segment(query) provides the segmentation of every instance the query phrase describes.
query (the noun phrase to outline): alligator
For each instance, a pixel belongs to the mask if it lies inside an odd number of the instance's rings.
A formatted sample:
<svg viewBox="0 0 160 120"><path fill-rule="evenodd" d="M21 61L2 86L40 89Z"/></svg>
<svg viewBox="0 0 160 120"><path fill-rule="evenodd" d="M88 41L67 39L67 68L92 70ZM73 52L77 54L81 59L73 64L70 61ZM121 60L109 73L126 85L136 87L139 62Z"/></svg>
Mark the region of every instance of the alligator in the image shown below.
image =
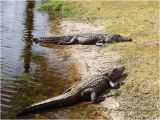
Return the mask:
<svg viewBox="0 0 160 120"><path fill-rule="evenodd" d="M104 71L99 74L88 77L75 85L74 85L66 90L65 91L64 93L56 97L51 98L44 101L33 104L28 107L27 107L17 114L17 116L22 115L27 113L36 112L42 110L43 110L46 108L55 108L62 107L74 104L81 101L90 100L94 103L98 103L104 100L106 98L102 96L102 94L103 92L110 87L113 88L117 88L121 85L120 84L117 80L121 77L125 68L124 66L117 66Z"/></svg>
<svg viewBox="0 0 160 120"><path fill-rule="evenodd" d="M98 43L103 43L103 44L107 43L118 42L123 42L132 41L132 39L127 37L122 36L118 34L104 34L88 33L81 33L83 34L78 34L65 36L53 37L46 37L34 38L34 41L37 43L51 43L58 44L67 45L76 44L89 45L93 44L92 45L97 43L98 46Z"/></svg>

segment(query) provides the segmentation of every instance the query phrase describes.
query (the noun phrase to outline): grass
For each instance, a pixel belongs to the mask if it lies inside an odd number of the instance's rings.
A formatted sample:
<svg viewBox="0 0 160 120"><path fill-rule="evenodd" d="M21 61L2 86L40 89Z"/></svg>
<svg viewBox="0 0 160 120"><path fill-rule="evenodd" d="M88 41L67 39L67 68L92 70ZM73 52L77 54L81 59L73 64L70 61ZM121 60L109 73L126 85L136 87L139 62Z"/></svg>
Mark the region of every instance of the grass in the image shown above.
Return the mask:
<svg viewBox="0 0 160 120"><path fill-rule="evenodd" d="M67 15L68 17L69 13L71 16L72 11L69 9L73 7L73 5L69 4L68 5L65 1L65 5L63 1L57 0L43 0L41 4L42 5L37 6L37 9L40 11L44 11L49 13L50 17L50 19L54 19L56 17L65 16Z"/></svg>
<svg viewBox="0 0 160 120"><path fill-rule="evenodd" d="M155 40L159 40L159 22L159 1L93 1L89 2L81 1L58 1L59 9L55 9L53 8L57 6L53 4L51 5L44 11L49 11L49 13L53 15L54 12L58 10L63 17L68 17L74 20L86 21L90 22L94 24L99 24L105 26L105 33L118 33L127 36L131 37L134 41L131 43L122 43L114 44L108 47L110 49L120 53L122 57L116 63L123 64L126 68L128 75L125 81L125 84L118 90L119 94L118 98L121 102L123 110L126 111L126 118L130 117L133 119L153 118L160 117L160 113L158 110L158 105L160 85L158 81L159 79L159 46L155 44ZM53 0L49 0L50 2L43 4L38 8L42 10L42 6L46 4L54 3ZM154 44L146 45L148 41ZM55 10L51 10L52 5L55 6L52 8Z"/></svg>

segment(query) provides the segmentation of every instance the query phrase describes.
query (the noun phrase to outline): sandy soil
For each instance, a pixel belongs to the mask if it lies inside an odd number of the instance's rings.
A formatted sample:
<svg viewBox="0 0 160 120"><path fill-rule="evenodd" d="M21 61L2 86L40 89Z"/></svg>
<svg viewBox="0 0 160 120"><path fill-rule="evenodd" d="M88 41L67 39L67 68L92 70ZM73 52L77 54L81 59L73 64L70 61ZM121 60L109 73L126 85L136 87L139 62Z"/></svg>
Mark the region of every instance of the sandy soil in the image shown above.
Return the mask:
<svg viewBox="0 0 160 120"><path fill-rule="evenodd" d="M70 45L71 59L73 59L78 63L77 65L78 67L82 78L85 78L86 76L96 74L103 70L110 68L116 65L115 61L119 58L119 55L116 53L107 49L107 45L105 48L96 46L94 45ZM103 26L95 26L88 23L84 23L76 22L69 20L64 20L59 23L62 32L59 34L63 34L65 35L69 34L84 33L88 33L86 32L93 33L103 33L104 31L104 30ZM105 113L107 117L109 113L110 118L114 120L124 120L123 112L117 110L119 109L120 105L113 95L112 97L108 97L102 102L96 105L99 107L103 108L103 116Z"/></svg>
<svg viewBox="0 0 160 120"><path fill-rule="evenodd" d="M107 50L107 49L100 46L90 45L70 45L72 55L71 56L80 64L77 64L82 76L82 78L85 78L86 76L96 74L105 69L112 67L115 63L115 61L119 58L118 54L112 51ZM61 22L61 27L64 35L72 34L87 33L103 33L104 31L104 30L103 26L95 26L88 23L80 23L69 20L65 20ZM107 45L106 46L107 48Z"/></svg>

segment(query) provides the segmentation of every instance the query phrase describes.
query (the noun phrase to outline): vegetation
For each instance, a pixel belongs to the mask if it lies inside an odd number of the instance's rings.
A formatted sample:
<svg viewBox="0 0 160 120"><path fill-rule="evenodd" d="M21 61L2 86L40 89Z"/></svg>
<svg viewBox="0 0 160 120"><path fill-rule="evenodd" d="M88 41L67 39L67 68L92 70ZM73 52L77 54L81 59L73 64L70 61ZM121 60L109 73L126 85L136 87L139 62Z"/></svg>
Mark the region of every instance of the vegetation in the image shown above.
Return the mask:
<svg viewBox="0 0 160 120"><path fill-rule="evenodd" d="M41 5L37 7L38 10L43 11L47 11L49 14L51 19L57 17L57 16L61 16L71 14L70 8L72 8L72 5L71 4L67 4L65 3L64 5L64 2L59 0L44 0Z"/></svg>
<svg viewBox="0 0 160 120"><path fill-rule="evenodd" d="M100 24L105 26L106 33L118 33L133 38L133 43L120 43L109 46L109 49L114 50L120 53L122 57L117 61L120 64L122 64L127 68L128 76L125 81L125 83L118 91L120 96L116 97L122 102L122 109L126 112L126 116L137 119L149 118L156 117L160 117L160 114L158 110L158 98L160 86L158 83L159 77L159 47L157 44L159 38L158 34L159 8L159 1L100 1L98 2L94 1L90 2L78 1L64 1L50 0L41 4L38 10L43 10L47 11L51 14L55 13L55 11L59 11L63 17L69 17L75 20L88 21L94 24Z"/></svg>

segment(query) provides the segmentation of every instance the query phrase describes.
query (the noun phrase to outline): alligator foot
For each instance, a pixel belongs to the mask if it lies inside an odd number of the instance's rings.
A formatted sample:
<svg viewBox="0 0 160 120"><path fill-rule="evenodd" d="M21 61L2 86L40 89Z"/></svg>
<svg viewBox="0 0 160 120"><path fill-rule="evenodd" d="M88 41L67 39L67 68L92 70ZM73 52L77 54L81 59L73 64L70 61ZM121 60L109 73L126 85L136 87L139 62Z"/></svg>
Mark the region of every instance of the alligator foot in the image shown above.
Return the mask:
<svg viewBox="0 0 160 120"><path fill-rule="evenodd" d="M104 96L101 96L97 97L97 99L95 103L99 103L105 100L105 97Z"/></svg>

